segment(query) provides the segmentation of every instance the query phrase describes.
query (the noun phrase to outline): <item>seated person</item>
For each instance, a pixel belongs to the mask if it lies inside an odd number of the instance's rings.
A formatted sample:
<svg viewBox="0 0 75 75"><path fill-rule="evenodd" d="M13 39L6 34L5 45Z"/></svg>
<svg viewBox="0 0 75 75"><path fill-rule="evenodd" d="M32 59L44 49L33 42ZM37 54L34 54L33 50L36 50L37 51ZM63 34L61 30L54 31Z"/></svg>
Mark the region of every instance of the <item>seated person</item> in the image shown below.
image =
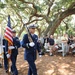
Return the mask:
<svg viewBox="0 0 75 75"><path fill-rule="evenodd" d="M64 34L61 39L62 41L63 47L62 47L65 53L67 54L69 51L69 46L67 42L68 42L68 35L66 34Z"/></svg>
<svg viewBox="0 0 75 75"><path fill-rule="evenodd" d="M55 41L53 51L53 55L55 51L63 49L62 48L62 46L60 37L56 36L54 40Z"/></svg>
<svg viewBox="0 0 75 75"><path fill-rule="evenodd" d="M49 38L47 34L44 38L44 44L43 44L45 49L48 50L49 49L49 45L48 42Z"/></svg>
<svg viewBox="0 0 75 75"><path fill-rule="evenodd" d="M38 41L39 47L41 51L40 51L39 55L44 55L44 51L45 52L43 48L43 44L41 43L41 39L38 39Z"/></svg>
<svg viewBox="0 0 75 75"><path fill-rule="evenodd" d="M57 36L54 40L55 40L55 46L54 44L55 49L56 50L54 51L59 50L63 47L61 45L61 41L60 37Z"/></svg>
<svg viewBox="0 0 75 75"><path fill-rule="evenodd" d="M72 50L75 49L75 37L73 37L73 39L70 45L70 52L74 51Z"/></svg>

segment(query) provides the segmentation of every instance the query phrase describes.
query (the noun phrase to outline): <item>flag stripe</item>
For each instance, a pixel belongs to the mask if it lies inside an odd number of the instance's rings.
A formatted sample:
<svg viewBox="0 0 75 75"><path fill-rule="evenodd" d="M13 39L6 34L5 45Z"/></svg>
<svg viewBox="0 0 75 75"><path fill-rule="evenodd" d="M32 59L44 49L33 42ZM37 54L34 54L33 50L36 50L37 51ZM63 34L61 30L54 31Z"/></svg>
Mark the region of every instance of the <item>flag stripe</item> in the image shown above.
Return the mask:
<svg viewBox="0 0 75 75"><path fill-rule="evenodd" d="M5 29L9 31L12 33L12 29L8 27Z"/></svg>
<svg viewBox="0 0 75 75"><path fill-rule="evenodd" d="M7 37L12 41L13 41L11 37L7 34L5 32L5 37Z"/></svg>
<svg viewBox="0 0 75 75"><path fill-rule="evenodd" d="M13 45L13 42L10 40L8 39L10 38L6 37L4 38L8 40L6 41L9 41L9 46L10 44Z"/></svg>
<svg viewBox="0 0 75 75"><path fill-rule="evenodd" d="M6 40L7 40L9 45L13 45L13 41L12 34L11 24L10 19L10 15L8 15L8 23L6 29L5 35L4 36Z"/></svg>
<svg viewBox="0 0 75 75"><path fill-rule="evenodd" d="M12 34L8 31L7 30L5 34L10 35L8 36L12 37Z"/></svg>

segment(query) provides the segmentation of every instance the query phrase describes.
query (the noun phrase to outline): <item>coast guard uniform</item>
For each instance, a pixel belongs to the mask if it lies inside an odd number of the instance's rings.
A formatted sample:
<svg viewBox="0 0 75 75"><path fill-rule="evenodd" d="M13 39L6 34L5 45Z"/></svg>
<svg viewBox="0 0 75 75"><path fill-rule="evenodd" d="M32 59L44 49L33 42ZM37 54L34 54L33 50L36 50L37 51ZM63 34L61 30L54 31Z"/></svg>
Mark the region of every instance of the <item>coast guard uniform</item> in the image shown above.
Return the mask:
<svg viewBox="0 0 75 75"><path fill-rule="evenodd" d="M11 57L12 67L11 65L11 70L13 74L14 75L18 75L18 72L16 66L16 62L18 53L18 49L20 46L20 42L18 38L19 37L13 37L13 43L14 49L12 49ZM17 33L14 31L12 31L12 33Z"/></svg>
<svg viewBox="0 0 75 75"><path fill-rule="evenodd" d="M33 41L35 44L32 48L30 45L30 43L28 38L28 34L25 34L22 41L22 47L24 47L25 48L24 59L27 60L27 61L29 65L28 75L33 75L31 74L36 75L37 75L37 71L35 63L36 57L36 51L37 49L39 53L40 52L40 48L38 43L38 39L37 35L33 34L33 36L31 33L31 37ZM33 28L34 28L34 26L30 26Z"/></svg>

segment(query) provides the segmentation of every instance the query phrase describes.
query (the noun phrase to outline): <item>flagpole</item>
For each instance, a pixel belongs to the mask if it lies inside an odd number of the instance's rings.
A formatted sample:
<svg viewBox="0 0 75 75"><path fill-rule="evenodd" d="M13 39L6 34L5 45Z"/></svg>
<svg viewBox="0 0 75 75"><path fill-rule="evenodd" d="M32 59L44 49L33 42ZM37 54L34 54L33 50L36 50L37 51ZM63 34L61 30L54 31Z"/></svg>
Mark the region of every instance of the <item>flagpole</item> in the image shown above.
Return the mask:
<svg viewBox="0 0 75 75"><path fill-rule="evenodd" d="M9 57L8 62L8 75L12 75L10 73L10 61L11 59ZM10 18L9 20L10 16L8 13L8 23L10 22ZM11 54L11 50L7 50L9 51L7 52ZM8 44L8 46L9 46L9 45Z"/></svg>
<svg viewBox="0 0 75 75"><path fill-rule="evenodd" d="M12 75L10 73L10 57L8 60L8 75ZM10 17L9 13L8 16L9 17Z"/></svg>

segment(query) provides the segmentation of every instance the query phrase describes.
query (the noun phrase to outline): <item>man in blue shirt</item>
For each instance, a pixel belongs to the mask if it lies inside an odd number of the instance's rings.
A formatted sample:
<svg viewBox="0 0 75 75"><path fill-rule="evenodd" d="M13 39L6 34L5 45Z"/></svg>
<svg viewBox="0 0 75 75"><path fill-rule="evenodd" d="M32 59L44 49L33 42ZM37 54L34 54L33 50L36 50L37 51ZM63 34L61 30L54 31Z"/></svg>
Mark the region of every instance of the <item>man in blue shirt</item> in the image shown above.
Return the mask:
<svg viewBox="0 0 75 75"><path fill-rule="evenodd" d="M48 43L49 41L50 49L49 47L50 51L50 56L53 56L53 53L52 55L54 48L54 42L55 44L54 40L53 35L50 35L49 39Z"/></svg>

